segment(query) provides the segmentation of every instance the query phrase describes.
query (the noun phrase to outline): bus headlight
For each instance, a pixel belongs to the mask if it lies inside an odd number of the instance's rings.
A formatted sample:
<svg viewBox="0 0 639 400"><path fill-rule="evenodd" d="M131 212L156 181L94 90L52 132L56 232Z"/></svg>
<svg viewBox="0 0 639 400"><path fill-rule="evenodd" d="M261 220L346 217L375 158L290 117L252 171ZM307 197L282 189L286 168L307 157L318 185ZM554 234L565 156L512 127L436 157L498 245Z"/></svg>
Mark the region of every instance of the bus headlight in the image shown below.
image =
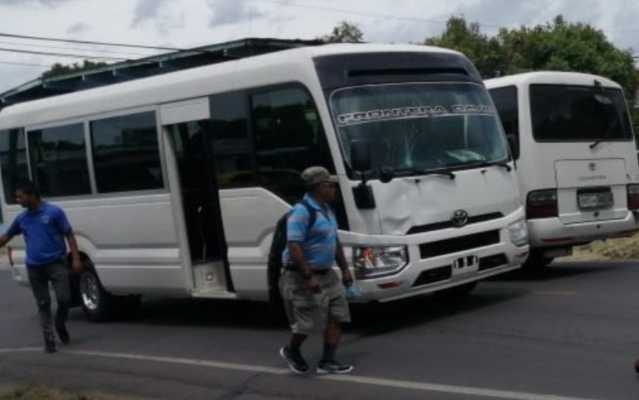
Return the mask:
<svg viewBox="0 0 639 400"><path fill-rule="evenodd" d="M370 279L399 272L408 264L408 253L406 247L377 247L353 248L353 262L356 278L361 279Z"/></svg>
<svg viewBox="0 0 639 400"><path fill-rule="evenodd" d="M524 246L528 243L528 232L527 225L525 220L521 220L509 225L508 229L510 238L512 243L519 247Z"/></svg>

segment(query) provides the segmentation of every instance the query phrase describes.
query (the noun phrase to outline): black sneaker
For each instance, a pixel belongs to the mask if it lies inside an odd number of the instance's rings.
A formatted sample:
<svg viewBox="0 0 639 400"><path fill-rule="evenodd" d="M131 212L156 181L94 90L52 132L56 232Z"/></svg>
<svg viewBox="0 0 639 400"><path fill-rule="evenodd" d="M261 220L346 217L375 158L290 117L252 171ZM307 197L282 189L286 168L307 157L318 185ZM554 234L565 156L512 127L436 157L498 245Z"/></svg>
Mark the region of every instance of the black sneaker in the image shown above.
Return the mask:
<svg viewBox="0 0 639 400"><path fill-rule="evenodd" d="M307 374L309 371L309 366L305 360L299 352L291 352L288 346L280 348L280 355L286 362L291 370L297 374Z"/></svg>
<svg viewBox="0 0 639 400"><path fill-rule="evenodd" d="M66 326L62 325L58 326L56 326L56 330L59 338L63 345L68 345L70 341L70 336L66 328Z"/></svg>
<svg viewBox="0 0 639 400"><path fill-rule="evenodd" d="M57 345L54 338L46 338L45 341L45 345L44 349L45 353L49 354L57 352Z"/></svg>
<svg viewBox="0 0 639 400"><path fill-rule="evenodd" d="M330 361L320 361L316 369L316 373L321 375L330 374L346 374L352 372L354 368L352 365L341 364L334 360Z"/></svg>

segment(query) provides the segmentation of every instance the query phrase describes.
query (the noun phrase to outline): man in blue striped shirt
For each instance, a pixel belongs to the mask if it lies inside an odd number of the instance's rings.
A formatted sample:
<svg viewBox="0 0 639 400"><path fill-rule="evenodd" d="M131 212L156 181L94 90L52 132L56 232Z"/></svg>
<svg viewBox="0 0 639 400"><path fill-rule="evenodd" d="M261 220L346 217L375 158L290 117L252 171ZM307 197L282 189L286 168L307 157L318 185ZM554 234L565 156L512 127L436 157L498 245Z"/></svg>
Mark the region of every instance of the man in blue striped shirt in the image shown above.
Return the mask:
<svg viewBox="0 0 639 400"><path fill-rule="evenodd" d="M292 371L301 374L309 372L309 367L301 353L301 346L310 333L324 328L324 352L315 372L319 374L339 373L344 374L352 371L353 367L339 363L335 360L335 353L342 334L341 324L350 322L350 313L343 286L351 285L353 281L337 234L338 226L334 214L328 205L335 198L335 185L339 180L322 167L310 167L303 172L302 177L308 187L308 191L302 203L295 205L287 219L287 248L283 254L284 271L280 280L280 286L292 332L289 344L281 348L280 354L286 361ZM333 268L336 261L342 272L342 283ZM316 213L313 220L311 213Z"/></svg>

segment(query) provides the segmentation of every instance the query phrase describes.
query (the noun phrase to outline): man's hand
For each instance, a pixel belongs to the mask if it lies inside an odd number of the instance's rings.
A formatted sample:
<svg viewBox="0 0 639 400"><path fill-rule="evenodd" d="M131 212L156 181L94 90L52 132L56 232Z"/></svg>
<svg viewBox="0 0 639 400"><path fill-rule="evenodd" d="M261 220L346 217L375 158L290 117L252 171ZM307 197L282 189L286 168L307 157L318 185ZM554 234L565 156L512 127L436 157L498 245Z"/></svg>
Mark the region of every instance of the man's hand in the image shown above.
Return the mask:
<svg viewBox="0 0 639 400"><path fill-rule="evenodd" d="M350 286L353 284L354 280L351 273L349 269L345 269L343 270L342 271L342 281L344 286Z"/></svg>
<svg viewBox="0 0 639 400"><path fill-rule="evenodd" d="M312 275L306 282L307 287L311 293L316 294L321 293L321 284L319 280L316 276Z"/></svg>
<svg viewBox="0 0 639 400"><path fill-rule="evenodd" d="M82 262L80 259L81 258L76 258L74 257L72 261L72 268L75 272L79 272L81 271L83 267Z"/></svg>

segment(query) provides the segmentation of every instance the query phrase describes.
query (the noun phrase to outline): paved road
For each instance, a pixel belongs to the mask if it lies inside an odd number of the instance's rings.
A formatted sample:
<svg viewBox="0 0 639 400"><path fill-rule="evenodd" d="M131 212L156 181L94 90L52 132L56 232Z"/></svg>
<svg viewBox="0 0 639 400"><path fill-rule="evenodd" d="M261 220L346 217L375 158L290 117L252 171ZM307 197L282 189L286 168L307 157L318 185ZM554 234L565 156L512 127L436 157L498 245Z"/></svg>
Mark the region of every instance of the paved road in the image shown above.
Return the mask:
<svg viewBox="0 0 639 400"><path fill-rule="evenodd" d="M276 351L287 335L283 323L267 319L264 306L248 303L172 300L148 300L136 319L108 324L90 324L77 309L71 314L70 326L75 343L54 356L42 354L34 304L28 291L13 284L7 271L0 271L0 384L31 382L54 384L69 388L122 393L156 399L261 399L416 399L469 400L492 398L531 400L616 399L638 399L639 381L631 366L639 352L639 264L617 263L609 265L583 264L554 266L538 278L526 278L515 275L484 283L462 304L445 304L430 296L381 307L356 307L340 353L342 360L356 364L356 373L345 377L325 378L292 376L283 368ZM306 350L308 358L316 360L321 349L317 339Z"/></svg>

